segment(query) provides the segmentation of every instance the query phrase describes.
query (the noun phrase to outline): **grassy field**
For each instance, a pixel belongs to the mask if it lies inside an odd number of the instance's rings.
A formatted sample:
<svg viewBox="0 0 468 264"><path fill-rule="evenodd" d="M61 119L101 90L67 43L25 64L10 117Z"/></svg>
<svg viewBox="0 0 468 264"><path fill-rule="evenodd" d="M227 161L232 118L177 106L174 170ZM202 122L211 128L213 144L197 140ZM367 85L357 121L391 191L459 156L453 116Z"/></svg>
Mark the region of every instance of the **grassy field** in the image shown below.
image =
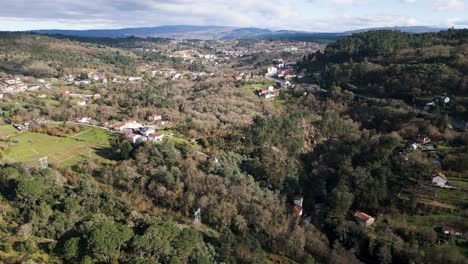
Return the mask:
<svg viewBox="0 0 468 264"><path fill-rule="evenodd" d="M452 189L444 189L437 191L436 195L438 199L444 202L447 202L452 204L464 206L468 206L468 192L462 190Z"/></svg>
<svg viewBox="0 0 468 264"><path fill-rule="evenodd" d="M261 82L257 83L249 83L244 86L244 90L245 89L251 93L254 94L256 94L256 90L261 89L265 89L269 87L270 86L275 86L276 88L276 83L268 80L268 81Z"/></svg>
<svg viewBox="0 0 468 264"><path fill-rule="evenodd" d="M8 126L10 125L6 126L0 126L0 137L1 139L5 139L15 135L19 134L20 132L12 126Z"/></svg>
<svg viewBox="0 0 468 264"><path fill-rule="evenodd" d="M27 132L16 135L12 134L11 128L7 127L0 127L0 134L5 134L10 133L11 136L9 142L1 142L5 147L3 158L21 162L25 162L33 164L38 164L37 159L42 157L47 156L50 164L56 165L60 167L72 165L84 160L96 158L99 159L104 159L108 150L110 133L102 129L87 127L82 127L80 132L61 137L50 136L46 134Z"/></svg>

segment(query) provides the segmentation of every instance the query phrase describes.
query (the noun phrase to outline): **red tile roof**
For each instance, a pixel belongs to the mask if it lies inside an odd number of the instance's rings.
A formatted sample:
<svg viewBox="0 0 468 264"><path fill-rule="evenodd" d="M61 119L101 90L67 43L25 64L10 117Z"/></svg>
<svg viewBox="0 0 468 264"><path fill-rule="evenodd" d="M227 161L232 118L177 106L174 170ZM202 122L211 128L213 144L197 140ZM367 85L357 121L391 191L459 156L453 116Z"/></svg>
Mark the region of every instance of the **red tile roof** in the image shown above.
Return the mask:
<svg viewBox="0 0 468 264"><path fill-rule="evenodd" d="M371 219L375 219L374 218L367 214L363 212L357 212L353 215L357 218L365 222L366 222Z"/></svg>

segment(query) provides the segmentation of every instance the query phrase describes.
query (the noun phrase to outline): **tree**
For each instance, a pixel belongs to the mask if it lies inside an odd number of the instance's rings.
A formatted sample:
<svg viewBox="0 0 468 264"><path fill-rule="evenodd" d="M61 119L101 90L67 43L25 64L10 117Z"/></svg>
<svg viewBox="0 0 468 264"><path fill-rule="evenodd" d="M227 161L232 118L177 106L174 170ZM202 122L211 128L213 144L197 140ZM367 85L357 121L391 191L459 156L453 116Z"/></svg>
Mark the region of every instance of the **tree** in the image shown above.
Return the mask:
<svg viewBox="0 0 468 264"><path fill-rule="evenodd" d="M132 238L133 234L132 230L129 227L111 222L104 222L96 227L92 230L89 236L88 243L88 248L96 259L110 263L115 253L119 253L122 246L124 246L126 242Z"/></svg>
<svg viewBox="0 0 468 264"><path fill-rule="evenodd" d="M64 257L68 260L72 260L77 258L79 254L80 247L79 246L80 242L80 238L76 237L74 237L66 241L63 247L63 253Z"/></svg>
<svg viewBox="0 0 468 264"><path fill-rule="evenodd" d="M174 239L176 238L180 231L173 223L169 222L165 222L153 225L148 227L143 235L135 237L132 243L132 245L135 250L139 254L141 258L146 257L151 257L157 260L162 257L170 255L174 250L172 246Z"/></svg>

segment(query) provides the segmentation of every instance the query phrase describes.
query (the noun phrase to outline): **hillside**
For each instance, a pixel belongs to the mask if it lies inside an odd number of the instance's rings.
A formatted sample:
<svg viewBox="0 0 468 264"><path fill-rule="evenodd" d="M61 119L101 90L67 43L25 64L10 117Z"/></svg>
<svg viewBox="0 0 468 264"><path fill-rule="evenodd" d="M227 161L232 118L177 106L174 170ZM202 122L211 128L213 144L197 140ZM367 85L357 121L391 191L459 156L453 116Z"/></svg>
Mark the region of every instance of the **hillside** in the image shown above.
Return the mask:
<svg viewBox="0 0 468 264"><path fill-rule="evenodd" d="M355 264L361 263L444 264L468 264L468 131L455 125L466 111L466 30L453 30L427 34L411 34L385 30L354 34L326 47L320 43L282 39L255 39L207 41L156 39L47 36L27 33L8 33L0 34L0 168L0 263L318 263ZM434 109L419 108L423 95L434 101ZM37 160L48 156L48 167ZM445 93L452 99L440 98Z"/></svg>

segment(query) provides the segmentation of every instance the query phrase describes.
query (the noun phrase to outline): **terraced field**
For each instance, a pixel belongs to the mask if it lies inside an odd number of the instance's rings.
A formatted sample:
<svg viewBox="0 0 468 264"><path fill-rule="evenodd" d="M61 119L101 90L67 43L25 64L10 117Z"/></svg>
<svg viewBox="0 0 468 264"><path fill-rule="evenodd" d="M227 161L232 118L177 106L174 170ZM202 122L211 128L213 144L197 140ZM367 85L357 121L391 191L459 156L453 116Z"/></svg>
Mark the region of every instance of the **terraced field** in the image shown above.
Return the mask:
<svg viewBox="0 0 468 264"><path fill-rule="evenodd" d="M2 126L0 129L0 137L4 139L9 138L0 143L3 149L3 160L10 160L30 163L37 166L39 158L47 156L49 163L60 167L73 165L81 161L95 158L104 160L109 150L109 141L110 133L102 129L90 127L81 127L81 131L77 133L67 135L64 137L58 137L45 134L28 132L20 133L10 126Z"/></svg>

